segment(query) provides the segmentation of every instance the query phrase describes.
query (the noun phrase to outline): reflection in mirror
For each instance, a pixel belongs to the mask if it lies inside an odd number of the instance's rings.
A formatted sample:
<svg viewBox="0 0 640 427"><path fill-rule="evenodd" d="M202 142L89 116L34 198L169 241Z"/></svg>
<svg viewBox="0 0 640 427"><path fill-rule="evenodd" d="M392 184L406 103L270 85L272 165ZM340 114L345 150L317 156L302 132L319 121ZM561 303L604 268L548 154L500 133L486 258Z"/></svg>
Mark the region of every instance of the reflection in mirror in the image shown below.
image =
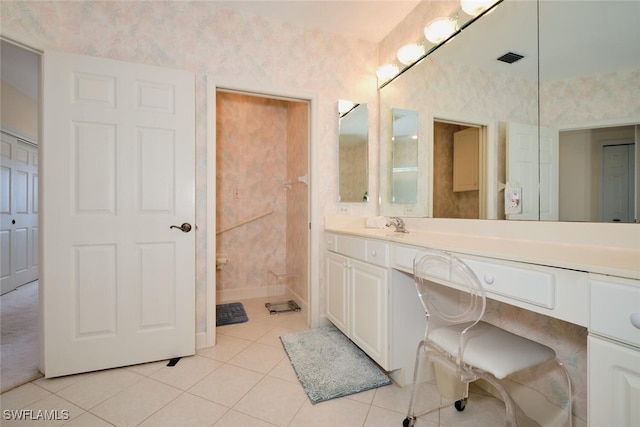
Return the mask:
<svg viewBox="0 0 640 427"><path fill-rule="evenodd" d="M339 153L339 202L368 202L368 109L366 104L358 104L348 101L341 101L339 103L339 141L338 145Z"/></svg>
<svg viewBox="0 0 640 427"><path fill-rule="evenodd" d="M434 121L433 154L434 158L433 169L433 218L455 218L480 219L480 174L479 165L480 161L481 131L479 127L439 121Z"/></svg>
<svg viewBox="0 0 640 427"><path fill-rule="evenodd" d="M559 221L616 222L638 222L638 207L640 180L637 172L640 156L638 152L640 113L640 1L601 1L559 2L540 2L540 124L559 135L559 167L558 182L553 184L559 188Z"/></svg>
<svg viewBox="0 0 640 427"><path fill-rule="evenodd" d="M436 200L444 200L434 187L434 166L442 161L434 150L434 119L445 119L449 122L479 125L486 136L478 156L483 161L480 186L486 186L486 191L480 193L479 218L504 218L504 194L499 183L505 183L506 126L510 122L521 123L537 127L538 122L537 59L537 7L534 1L503 1L490 12L476 20L424 59L380 89L380 158L381 214L388 215L435 217ZM398 210L386 195L384 186L390 181L390 149L387 145L391 127L388 111L395 107L418 111L419 126L417 202L411 208L411 212ZM518 50L513 52L523 56L520 60L510 63L498 59L510 51L509 41L518 38ZM463 217L451 206L439 205L438 217ZM537 154L537 139L529 142Z"/></svg>
<svg viewBox="0 0 640 427"><path fill-rule="evenodd" d="M392 203L400 203L411 204L416 203L417 197L417 176L418 166L417 162L418 146L418 115L416 111L405 110L394 108L392 111L392 166L391 173Z"/></svg>
<svg viewBox="0 0 640 427"><path fill-rule="evenodd" d="M559 205L560 221L613 222L635 223L635 208L638 194L635 181L636 159L636 139L640 134L640 125L630 125L601 128L559 131L559 153L560 165L559 192L560 200Z"/></svg>

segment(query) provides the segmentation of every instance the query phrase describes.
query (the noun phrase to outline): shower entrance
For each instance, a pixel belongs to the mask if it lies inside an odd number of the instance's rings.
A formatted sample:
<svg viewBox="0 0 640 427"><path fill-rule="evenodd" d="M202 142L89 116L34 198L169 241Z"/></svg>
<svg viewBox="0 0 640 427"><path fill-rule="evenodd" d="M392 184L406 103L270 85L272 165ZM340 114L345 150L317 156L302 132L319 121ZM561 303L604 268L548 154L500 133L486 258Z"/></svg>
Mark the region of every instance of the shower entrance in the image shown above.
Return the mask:
<svg viewBox="0 0 640 427"><path fill-rule="evenodd" d="M254 298L266 298L269 302L265 304L270 313L306 310L309 305L309 167L310 113L309 102L304 100L276 98L263 95L220 89L216 89L216 259L224 262L218 262L216 272L216 298L219 303Z"/></svg>

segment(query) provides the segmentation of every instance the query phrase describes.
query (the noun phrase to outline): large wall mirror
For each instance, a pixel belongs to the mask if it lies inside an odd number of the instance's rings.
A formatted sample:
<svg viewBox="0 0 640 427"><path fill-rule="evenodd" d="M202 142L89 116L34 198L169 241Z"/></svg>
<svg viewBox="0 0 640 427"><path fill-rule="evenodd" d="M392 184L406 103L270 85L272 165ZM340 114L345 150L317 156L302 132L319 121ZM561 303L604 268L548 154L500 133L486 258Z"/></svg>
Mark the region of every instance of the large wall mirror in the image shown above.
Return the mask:
<svg viewBox="0 0 640 427"><path fill-rule="evenodd" d="M505 0L453 38L380 90L381 170L381 214L386 215L485 219L636 222L640 182L638 177L640 106L640 1L532 1ZM390 197L391 130L391 113L394 108L416 110L419 118L418 175L416 203L397 207ZM477 162L478 186L455 192L451 183L463 163L467 165ZM454 138L465 129L477 129L477 150L465 151L465 161L455 163L461 155ZM516 190L519 203L511 207L504 197ZM625 195L607 199L614 193Z"/></svg>
<svg viewBox="0 0 640 427"><path fill-rule="evenodd" d="M368 129L369 125L367 104L355 103L351 101L341 100L338 105L339 123L338 157L339 169L339 202L368 202Z"/></svg>

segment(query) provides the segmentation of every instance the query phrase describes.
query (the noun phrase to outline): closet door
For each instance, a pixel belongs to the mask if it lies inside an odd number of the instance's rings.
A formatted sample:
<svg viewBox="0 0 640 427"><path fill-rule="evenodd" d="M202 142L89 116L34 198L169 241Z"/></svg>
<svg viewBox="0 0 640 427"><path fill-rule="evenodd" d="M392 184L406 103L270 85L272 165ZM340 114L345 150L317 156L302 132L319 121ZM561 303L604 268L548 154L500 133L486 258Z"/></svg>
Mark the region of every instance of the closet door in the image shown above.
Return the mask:
<svg viewBox="0 0 640 427"><path fill-rule="evenodd" d="M0 231L0 289L2 294L13 290L17 287L38 279L38 151L36 146L2 131L1 136L0 161L0 214L1 218Z"/></svg>

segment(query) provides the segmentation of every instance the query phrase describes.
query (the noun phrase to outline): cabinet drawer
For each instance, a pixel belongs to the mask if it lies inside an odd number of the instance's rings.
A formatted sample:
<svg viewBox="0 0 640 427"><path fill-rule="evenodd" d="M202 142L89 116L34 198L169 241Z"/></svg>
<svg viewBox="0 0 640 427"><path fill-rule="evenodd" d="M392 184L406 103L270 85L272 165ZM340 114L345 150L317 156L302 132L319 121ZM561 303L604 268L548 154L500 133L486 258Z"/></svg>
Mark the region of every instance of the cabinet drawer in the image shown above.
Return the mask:
<svg viewBox="0 0 640 427"><path fill-rule="evenodd" d="M377 265L384 267L389 267L389 244L384 242L372 240L366 240L366 261L371 263Z"/></svg>
<svg viewBox="0 0 640 427"><path fill-rule="evenodd" d="M413 247L398 245L395 246L394 268L405 271L413 273L413 265L414 259L416 255L422 249L415 247Z"/></svg>
<svg viewBox="0 0 640 427"><path fill-rule="evenodd" d="M496 263L465 256L459 257L471 268L478 277L486 292L505 296L550 309L555 308L555 287L556 279L553 268L521 264L513 265L503 261Z"/></svg>
<svg viewBox="0 0 640 427"><path fill-rule="evenodd" d="M338 251L337 250L337 235L336 235L332 233L325 233L325 239L327 247L327 250L334 252Z"/></svg>
<svg viewBox="0 0 640 427"><path fill-rule="evenodd" d="M640 281L604 276L590 275L590 331L632 344L640 347ZM638 326L633 326L632 319Z"/></svg>
<svg viewBox="0 0 640 427"><path fill-rule="evenodd" d="M342 254L362 261L366 260L366 243L365 239L361 238L342 235L336 235L336 244L337 252Z"/></svg>

